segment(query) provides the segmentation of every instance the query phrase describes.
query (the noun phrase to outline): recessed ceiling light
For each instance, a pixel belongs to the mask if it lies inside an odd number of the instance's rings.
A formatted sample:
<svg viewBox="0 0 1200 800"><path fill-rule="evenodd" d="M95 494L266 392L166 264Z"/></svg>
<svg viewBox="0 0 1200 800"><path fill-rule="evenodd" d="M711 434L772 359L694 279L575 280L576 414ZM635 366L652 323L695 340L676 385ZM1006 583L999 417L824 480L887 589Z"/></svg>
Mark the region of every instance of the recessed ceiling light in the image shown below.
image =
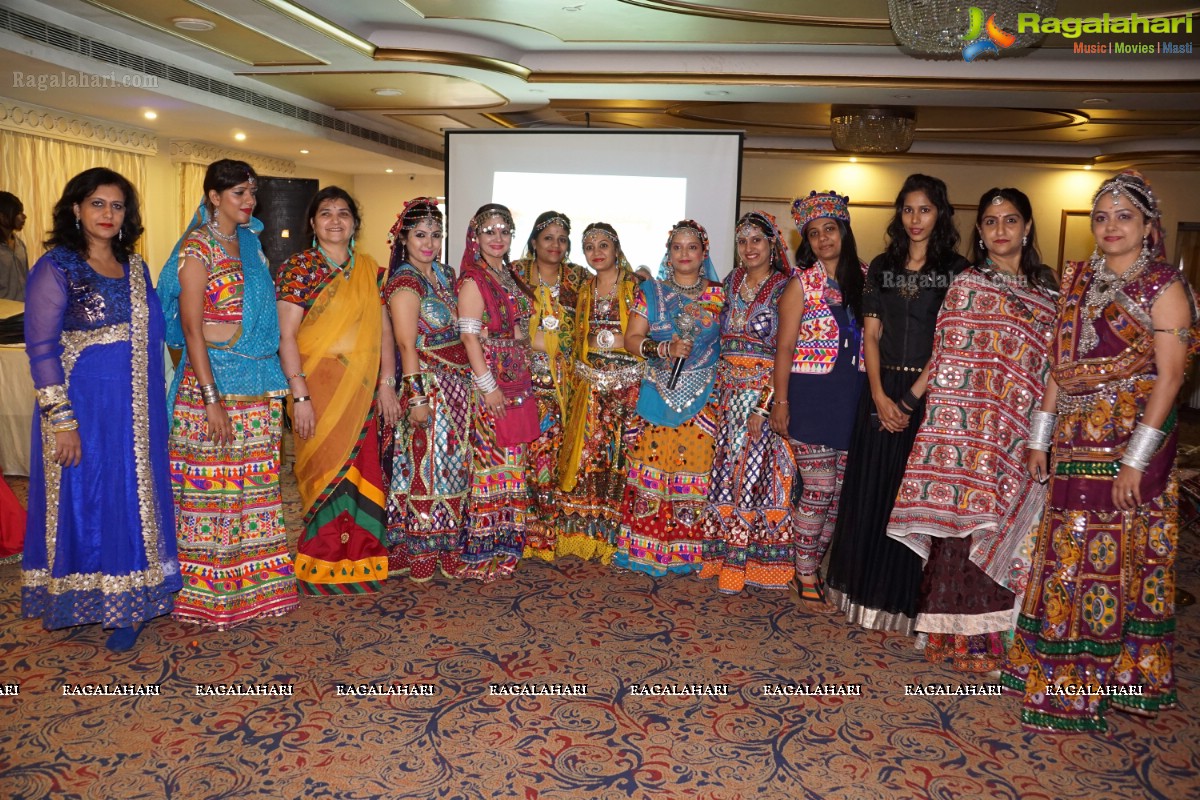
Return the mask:
<svg viewBox="0 0 1200 800"><path fill-rule="evenodd" d="M1097 106L1102 105L1106 105L1110 103L1109 99L1102 97L1094 97L1083 100L1083 105Z"/></svg>
<svg viewBox="0 0 1200 800"><path fill-rule="evenodd" d="M301 149L299 152L302 154L308 154L311 152L307 149Z"/></svg>
<svg viewBox="0 0 1200 800"><path fill-rule="evenodd" d="M216 24L210 20L191 17L177 17L171 19L172 24L178 29L192 32L206 32L215 29Z"/></svg>
<svg viewBox="0 0 1200 800"><path fill-rule="evenodd" d="M857 163L858 161L857 157L850 157L848 162L853 163Z"/></svg>
<svg viewBox="0 0 1200 800"><path fill-rule="evenodd" d="M385 87L381 88L376 88L371 91L378 96L388 97L401 96L405 93L403 90L396 88Z"/></svg>
<svg viewBox="0 0 1200 800"><path fill-rule="evenodd" d="M154 110L148 110L143 113L144 118L148 120L152 120L156 119L158 115Z"/></svg>
<svg viewBox="0 0 1200 800"><path fill-rule="evenodd" d="M562 7L562 11L572 13L581 11L584 7L585 3L580 3L572 5L566 5Z"/></svg>
<svg viewBox="0 0 1200 800"><path fill-rule="evenodd" d="M391 168L387 168L386 170L385 168L385 173L391 174L395 171Z"/></svg>
<svg viewBox="0 0 1200 800"><path fill-rule="evenodd" d="M238 132L234 134L235 140L240 141L244 141L246 138L246 134L242 132Z"/></svg>

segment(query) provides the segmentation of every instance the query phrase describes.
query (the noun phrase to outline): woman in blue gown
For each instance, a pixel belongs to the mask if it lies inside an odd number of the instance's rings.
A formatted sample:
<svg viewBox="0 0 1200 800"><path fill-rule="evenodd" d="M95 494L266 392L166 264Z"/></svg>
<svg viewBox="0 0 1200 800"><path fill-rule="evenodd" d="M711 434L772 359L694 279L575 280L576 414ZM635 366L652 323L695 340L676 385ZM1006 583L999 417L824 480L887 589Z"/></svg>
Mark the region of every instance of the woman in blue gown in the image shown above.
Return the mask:
<svg viewBox="0 0 1200 800"><path fill-rule="evenodd" d="M147 620L169 613L180 586L168 464L163 352L163 315L144 262L131 249L143 230L136 191L122 175L104 168L92 168L70 179L55 207L47 252L35 265L28 278L25 323L26 346L41 413L34 417L28 517L23 564L22 616L39 617L47 630L92 623L114 630L106 645L113 651L129 650Z"/></svg>

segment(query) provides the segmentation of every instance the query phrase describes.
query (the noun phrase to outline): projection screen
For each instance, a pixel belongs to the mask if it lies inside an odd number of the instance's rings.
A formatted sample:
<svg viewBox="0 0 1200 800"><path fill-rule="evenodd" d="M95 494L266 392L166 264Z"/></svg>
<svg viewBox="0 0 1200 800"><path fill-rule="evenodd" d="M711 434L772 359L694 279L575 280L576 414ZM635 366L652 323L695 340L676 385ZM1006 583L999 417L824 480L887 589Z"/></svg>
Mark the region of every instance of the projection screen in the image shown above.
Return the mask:
<svg viewBox="0 0 1200 800"><path fill-rule="evenodd" d="M512 209L517 230L513 240L512 259L520 258L536 216L551 209L564 213L572 220L571 260L582 265L581 234L588 222L609 221L618 232L631 266L647 265L656 276L668 230L677 221L688 217L699 221L710 232L712 259L722 277L731 270L735 254L733 236L740 192L743 133L722 131L621 131L586 129L541 129L494 131L446 131L447 262L457 268L462 255L467 224L477 208L487 202L499 202Z"/></svg>

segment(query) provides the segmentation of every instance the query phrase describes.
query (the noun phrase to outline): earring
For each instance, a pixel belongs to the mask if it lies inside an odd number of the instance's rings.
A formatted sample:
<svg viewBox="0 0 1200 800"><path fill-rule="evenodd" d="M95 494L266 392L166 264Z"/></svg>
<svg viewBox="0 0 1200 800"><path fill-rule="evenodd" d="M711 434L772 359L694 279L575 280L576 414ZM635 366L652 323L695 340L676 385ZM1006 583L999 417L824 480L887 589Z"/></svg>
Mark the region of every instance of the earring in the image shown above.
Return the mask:
<svg viewBox="0 0 1200 800"><path fill-rule="evenodd" d="M1026 246L1028 243L1028 237L1027 235L1023 235L1022 240L1022 247Z"/></svg>
<svg viewBox="0 0 1200 800"><path fill-rule="evenodd" d="M219 209L214 206L212 214L212 222L214 225L218 223L219 217Z"/></svg>
<svg viewBox="0 0 1200 800"><path fill-rule="evenodd" d="M76 217L75 222L75 223L77 230L81 230L81 222L79 217Z"/></svg>
<svg viewBox="0 0 1200 800"><path fill-rule="evenodd" d="M353 252L355 245L355 237L352 235L350 239L349 246L349 250Z"/></svg>
<svg viewBox="0 0 1200 800"><path fill-rule="evenodd" d="M1148 236L1144 236L1140 256L1145 259L1149 259L1150 255L1148 244Z"/></svg>
<svg viewBox="0 0 1200 800"><path fill-rule="evenodd" d="M312 247L314 248L318 247L318 241L316 236L314 234L312 241Z"/></svg>
<svg viewBox="0 0 1200 800"><path fill-rule="evenodd" d="M978 239L978 243L980 250L982 250L986 251L986 248L984 242L982 238Z"/></svg>
<svg viewBox="0 0 1200 800"><path fill-rule="evenodd" d="M119 241L123 241L123 228L119 230L118 235L118 239Z"/></svg>

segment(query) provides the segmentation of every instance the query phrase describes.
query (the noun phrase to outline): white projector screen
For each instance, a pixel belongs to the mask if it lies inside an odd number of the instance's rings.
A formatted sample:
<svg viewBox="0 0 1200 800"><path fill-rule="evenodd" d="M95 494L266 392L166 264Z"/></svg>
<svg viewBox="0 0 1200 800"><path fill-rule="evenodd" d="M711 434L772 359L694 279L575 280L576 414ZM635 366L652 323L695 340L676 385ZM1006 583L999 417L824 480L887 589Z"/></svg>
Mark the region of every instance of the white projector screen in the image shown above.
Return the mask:
<svg viewBox="0 0 1200 800"><path fill-rule="evenodd" d="M551 208L567 215L572 222L571 259L582 265L581 234L588 223L599 221L610 222L618 232L631 266L648 265L656 276L669 228L680 219L692 218L704 225L710 234L712 259L722 277L731 270L734 257L733 231L737 216L743 136L740 132L682 131L636 131L539 129L499 131L446 131L447 262L457 268L462 255L467 224L478 207L489 202L503 203L512 210L517 230L513 238L512 259L521 257L535 218Z"/></svg>

